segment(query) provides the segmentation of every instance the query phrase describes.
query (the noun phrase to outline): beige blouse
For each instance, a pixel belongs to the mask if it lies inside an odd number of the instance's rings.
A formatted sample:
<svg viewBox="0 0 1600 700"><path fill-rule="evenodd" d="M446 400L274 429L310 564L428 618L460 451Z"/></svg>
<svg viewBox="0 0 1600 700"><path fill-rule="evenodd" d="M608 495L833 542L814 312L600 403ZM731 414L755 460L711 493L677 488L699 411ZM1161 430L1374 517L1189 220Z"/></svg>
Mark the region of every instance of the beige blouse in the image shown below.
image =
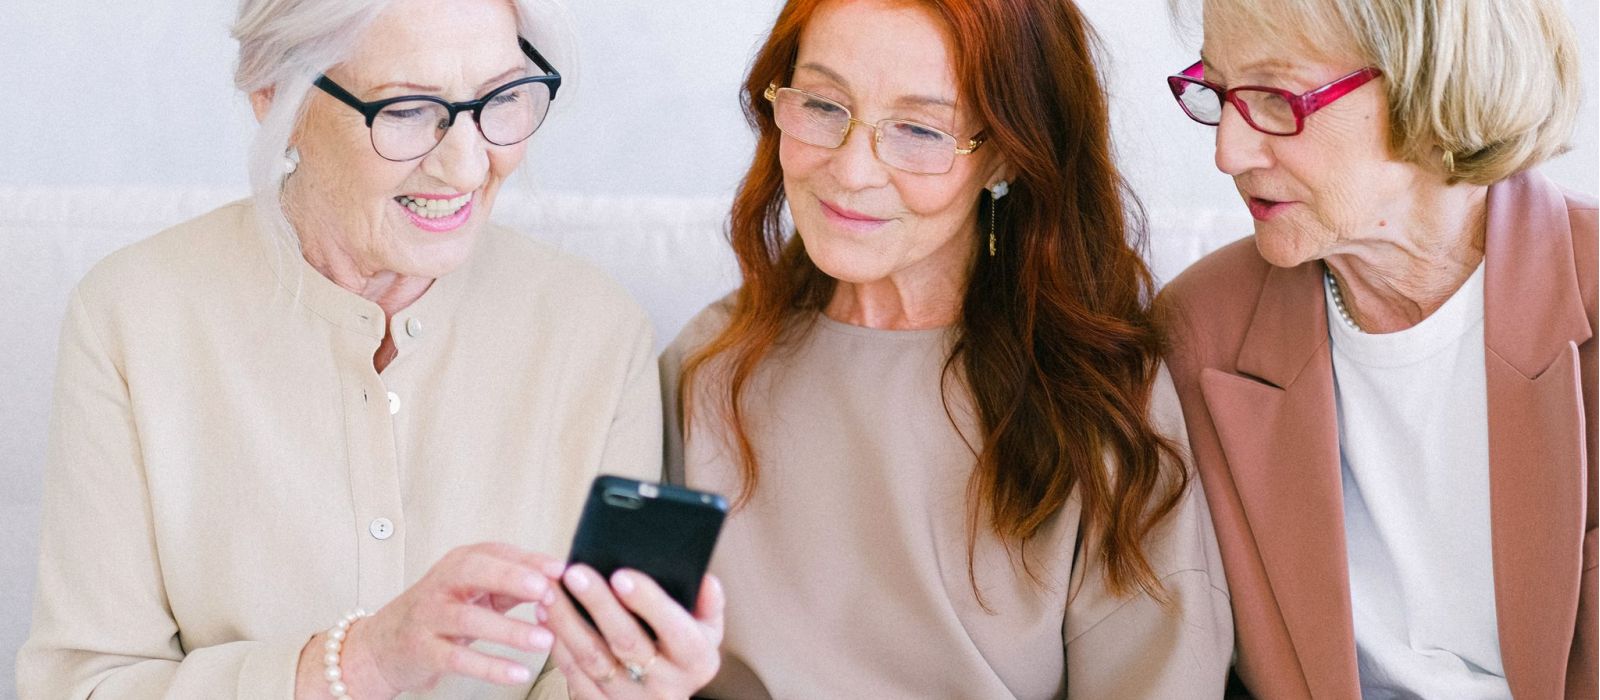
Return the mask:
<svg viewBox="0 0 1600 700"><path fill-rule="evenodd" d="M46 477L39 575L32 630L16 664L24 698L291 698L297 657L308 638L354 607L376 610L420 578L450 548L480 541L502 541L558 556L566 552L592 477L600 470L643 478L659 475L661 446L657 374L649 321L623 291L601 273L509 230L486 226L473 257L389 322L399 355L380 375L371 362L386 329L380 307L333 284L307 265L289 245L259 233L250 204L237 202L123 250L97 265L72 295L62 335ZM429 697L522 698L531 691L449 678ZM563 679L547 670L538 690L565 697ZM512 655L539 670L544 658Z"/></svg>
<svg viewBox="0 0 1600 700"><path fill-rule="evenodd" d="M724 580L728 601L723 671L705 694L723 698L1220 698L1233 647L1229 597L1199 480L1147 544L1151 564L1172 601L1168 607L1143 594L1119 599L1105 590L1099 556L1079 541L1079 507L1074 499L1026 547L1036 584L989 531L978 537L974 570L986 611L969 581L965 492L976 458L952 424L940 395L941 370L951 345L946 331L881 331L843 324L817 314L792 342L785 342L759 370L748 390L748 430L762 471L754 499L728 520L711 568ZM674 396L681 362L726 324L726 301L699 315L663 355L669 476L693 487L735 494L741 481L719 423L711 419L706 383L695 383L688 444L678 435ZM1163 433L1185 443L1181 412L1165 370L1156 387L1152 416ZM977 435L977 425L964 396L952 396L950 408L966 435Z"/></svg>

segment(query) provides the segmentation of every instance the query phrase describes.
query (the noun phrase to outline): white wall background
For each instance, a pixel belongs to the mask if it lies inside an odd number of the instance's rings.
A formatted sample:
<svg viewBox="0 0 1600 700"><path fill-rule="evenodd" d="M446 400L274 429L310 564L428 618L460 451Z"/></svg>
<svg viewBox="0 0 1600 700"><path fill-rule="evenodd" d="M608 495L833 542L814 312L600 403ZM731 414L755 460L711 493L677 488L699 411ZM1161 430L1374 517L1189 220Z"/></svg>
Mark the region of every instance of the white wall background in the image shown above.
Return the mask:
<svg viewBox="0 0 1600 700"><path fill-rule="evenodd" d="M245 192L244 154L254 126L244 99L230 87L235 47L227 32L236 4L225 0L146 0L104 3L4 0L0 8L0 190L13 195L0 217L0 345L10 359L0 362L0 697L12 693L14 652L26 634L37 542L39 486L56 331L70 286L97 257L159 223L174 209L197 210ZM525 184L565 213L562 246L618 269L628 246L586 244L581 226L591 216L614 216L620 207L637 232L666 217L665 226L714 228L748 160L752 140L738 111L738 83L780 0L696 0L692 3L639 0L570 0L580 43L580 62L562 68L572 81L532 144ZM1205 249L1248 232L1248 222L1229 181L1211 167L1211 131L1188 122L1173 105L1161 78L1192 61L1198 41L1178 37L1168 25L1165 0L1081 0L1105 40L1119 152L1124 169L1152 216L1153 261L1159 275L1168 279ZM1596 193L1596 10L1594 0L1566 0L1583 41L1586 100L1573 151L1546 166L1545 172L1575 190ZM675 274L704 276L691 299L664 299L644 282L625 280L656 317L663 342L709 296L731 284L726 259L709 259L703 267L676 268ZM59 243L59 249L38 255L38 241L57 235L48 222L87 224L61 232L110 231ZM119 203L92 216L72 209L82 201ZM1200 244L1170 240L1186 232L1206 233ZM18 232L32 232L31 247L19 243Z"/></svg>

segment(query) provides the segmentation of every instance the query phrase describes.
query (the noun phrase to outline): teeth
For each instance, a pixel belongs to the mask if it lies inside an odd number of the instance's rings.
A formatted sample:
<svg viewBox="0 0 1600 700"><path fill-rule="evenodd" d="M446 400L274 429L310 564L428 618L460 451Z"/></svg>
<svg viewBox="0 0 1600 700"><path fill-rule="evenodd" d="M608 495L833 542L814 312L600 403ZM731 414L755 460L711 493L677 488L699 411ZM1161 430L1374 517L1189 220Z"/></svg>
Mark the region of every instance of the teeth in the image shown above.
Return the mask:
<svg viewBox="0 0 1600 700"><path fill-rule="evenodd" d="M451 199L421 199L403 195L397 198L398 202L414 213L424 218L444 218L455 214L471 200L472 194L470 192Z"/></svg>

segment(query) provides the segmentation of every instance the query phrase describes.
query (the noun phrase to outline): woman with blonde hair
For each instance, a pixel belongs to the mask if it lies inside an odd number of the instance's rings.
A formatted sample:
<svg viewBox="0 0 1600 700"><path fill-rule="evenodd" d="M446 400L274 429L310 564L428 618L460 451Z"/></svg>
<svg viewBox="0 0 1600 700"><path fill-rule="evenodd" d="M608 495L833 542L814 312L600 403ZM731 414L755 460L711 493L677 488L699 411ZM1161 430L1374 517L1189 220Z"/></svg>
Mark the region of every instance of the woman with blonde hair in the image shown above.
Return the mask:
<svg viewBox="0 0 1600 700"><path fill-rule="evenodd" d="M1204 0L1201 60L1168 80L1180 108L1197 122L1216 126L1216 166L1231 177L1255 221L1255 233L1197 262L1162 292L1174 345L1169 357L1225 559L1238 635L1237 674L1249 692L1262 697L1592 698L1596 697L1596 206L1594 198L1561 189L1533 169L1566 147L1579 101L1577 40L1557 0Z"/></svg>

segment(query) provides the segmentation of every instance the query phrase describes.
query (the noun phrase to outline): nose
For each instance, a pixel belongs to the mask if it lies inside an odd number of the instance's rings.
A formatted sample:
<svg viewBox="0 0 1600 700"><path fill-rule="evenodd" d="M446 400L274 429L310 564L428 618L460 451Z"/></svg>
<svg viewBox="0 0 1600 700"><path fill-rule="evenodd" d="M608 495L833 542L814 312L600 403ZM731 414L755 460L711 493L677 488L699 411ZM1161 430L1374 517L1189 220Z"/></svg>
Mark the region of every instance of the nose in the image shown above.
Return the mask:
<svg viewBox="0 0 1600 700"><path fill-rule="evenodd" d="M461 114L446 130L440 142L424 159L422 167L425 173L460 192L472 191L483 184L489 163L488 152L489 145L479 131L476 123L470 114Z"/></svg>
<svg viewBox="0 0 1600 700"><path fill-rule="evenodd" d="M1272 161L1267 141L1270 136L1257 131L1247 123L1236 107L1230 103L1224 103L1216 130L1215 155L1215 166L1225 174L1236 176L1253 169L1269 167Z"/></svg>
<svg viewBox="0 0 1600 700"><path fill-rule="evenodd" d="M887 166L880 161L875 152L876 133L874 125L852 119L850 128L843 143L830 154L830 169L836 181L842 186L851 190L859 190L882 186L888 183Z"/></svg>

